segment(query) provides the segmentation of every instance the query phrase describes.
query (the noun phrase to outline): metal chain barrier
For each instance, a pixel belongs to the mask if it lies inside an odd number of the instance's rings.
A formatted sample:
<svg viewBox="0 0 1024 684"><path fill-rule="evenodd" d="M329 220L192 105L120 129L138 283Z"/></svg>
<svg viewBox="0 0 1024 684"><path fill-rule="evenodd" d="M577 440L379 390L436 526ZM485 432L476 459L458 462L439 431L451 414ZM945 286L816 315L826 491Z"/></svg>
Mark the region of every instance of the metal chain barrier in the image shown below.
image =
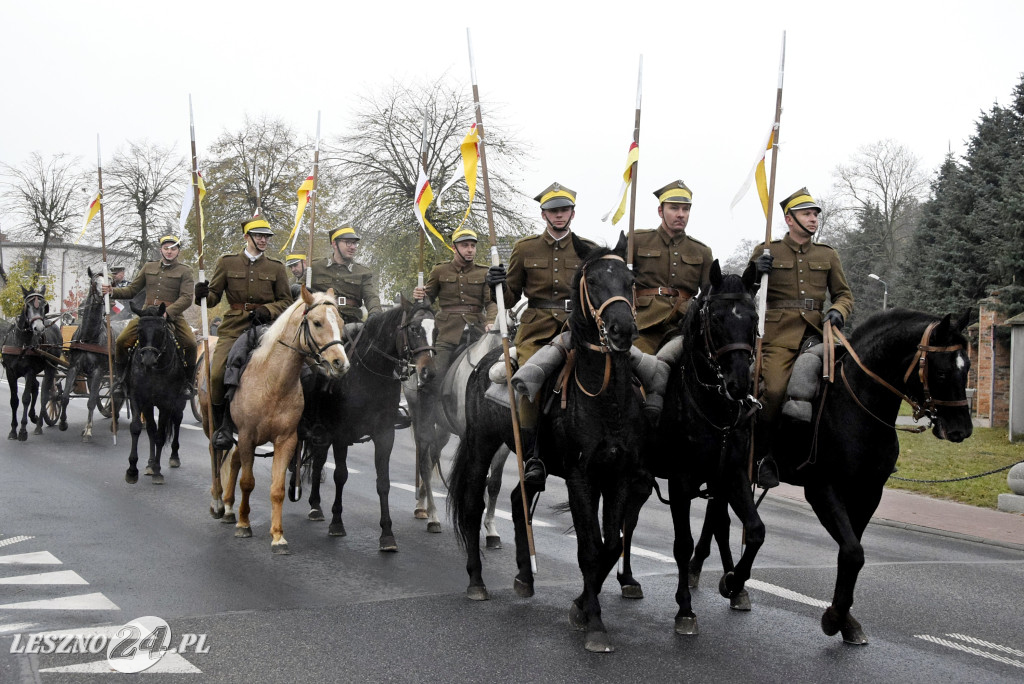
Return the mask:
<svg viewBox="0 0 1024 684"><path fill-rule="evenodd" d="M891 474L889 479L907 482L922 483L948 483L957 482L980 478L986 476L1008 470L1018 464L1024 463L1024 459L1017 462L997 469L982 473L958 478L930 480L914 479L897 477Z"/></svg>

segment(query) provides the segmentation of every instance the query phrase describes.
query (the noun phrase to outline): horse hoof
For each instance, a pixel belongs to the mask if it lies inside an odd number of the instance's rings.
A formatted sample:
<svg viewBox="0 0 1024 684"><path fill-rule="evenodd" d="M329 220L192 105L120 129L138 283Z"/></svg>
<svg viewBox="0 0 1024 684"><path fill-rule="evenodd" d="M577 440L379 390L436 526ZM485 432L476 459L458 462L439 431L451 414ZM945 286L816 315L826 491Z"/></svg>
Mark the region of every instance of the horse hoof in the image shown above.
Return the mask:
<svg viewBox="0 0 1024 684"><path fill-rule="evenodd" d="M637 584L627 584L621 586L621 593L623 598L628 599L643 599L644 597L643 591L641 585Z"/></svg>
<svg viewBox="0 0 1024 684"><path fill-rule="evenodd" d="M164 477L161 473L157 472L153 474L151 482L155 485L161 485L165 483Z"/></svg>
<svg viewBox="0 0 1024 684"><path fill-rule="evenodd" d="M250 527L236 527L234 535L237 538L252 538L252 531Z"/></svg>
<svg viewBox="0 0 1024 684"><path fill-rule="evenodd" d="M420 508L416 508L414 511L414 519L427 519L428 517L426 509Z"/></svg>
<svg viewBox="0 0 1024 684"><path fill-rule="evenodd" d="M147 465L145 469L143 474L147 476L152 476L154 473L153 467L150 463L150 465Z"/></svg>
<svg viewBox="0 0 1024 684"><path fill-rule="evenodd" d="M226 524L234 524L237 522L235 513L231 512L224 512L220 518L221 523Z"/></svg>
<svg viewBox="0 0 1024 684"><path fill-rule="evenodd" d="M697 618L694 616L681 616L675 618L675 625L674 630L676 634L689 636L692 635L698 635L699 631L697 623Z"/></svg>
<svg viewBox="0 0 1024 684"><path fill-rule="evenodd" d="M133 474L129 471L130 472L126 472L125 481L129 484L135 484L138 480L138 476L137 472Z"/></svg>
<svg viewBox="0 0 1024 684"><path fill-rule="evenodd" d="M530 598L534 596L534 589L533 584L522 580L517 577L514 580L514 585L513 587L516 595L522 598Z"/></svg>
<svg viewBox="0 0 1024 684"><path fill-rule="evenodd" d="M385 536L382 536L379 541L379 551L384 552L397 552L398 548L394 536L389 535Z"/></svg>
<svg viewBox="0 0 1024 684"><path fill-rule="evenodd" d="M272 543L272 553L278 555L291 555L287 542L282 542L277 544Z"/></svg>
<svg viewBox="0 0 1024 684"><path fill-rule="evenodd" d="M322 509L318 508L312 508L307 515L307 519L311 521L324 521L325 519Z"/></svg>
<svg viewBox="0 0 1024 684"><path fill-rule="evenodd" d="M585 642L585 648L588 652L597 653L609 653L614 652L615 648L611 643L606 632L601 631L588 633Z"/></svg>
<svg viewBox="0 0 1024 684"><path fill-rule="evenodd" d="M824 633L828 636L833 636L838 633L840 627L839 622L839 618L834 608L829 606L823 614L821 620L821 626Z"/></svg>
<svg viewBox="0 0 1024 684"><path fill-rule="evenodd" d="M502 547L500 536L493 535L495 536L488 535L486 538L486 548L495 550L503 548Z"/></svg>
<svg viewBox="0 0 1024 684"><path fill-rule="evenodd" d="M58 426L59 430L62 431L66 431L68 428L68 424L65 422L61 422Z"/></svg>
<svg viewBox="0 0 1024 684"><path fill-rule="evenodd" d="M440 522L433 521L428 523L427 528L428 533L441 533L442 530Z"/></svg>
<svg viewBox="0 0 1024 684"><path fill-rule="evenodd" d="M169 460L169 466L172 468L179 468L181 463L179 457L172 455Z"/></svg>
<svg viewBox="0 0 1024 684"><path fill-rule="evenodd" d="M18 432L18 441L27 441L28 434L26 429Z"/></svg>
<svg viewBox="0 0 1024 684"><path fill-rule="evenodd" d="M331 523L329 530L329 536L342 537L347 536L347 532L342 522L337 523Z"/></svg>
<svg viewBox="0 0 1024 684"><path fill-rule="evenodd" d="M574 629L578 631L586 630L588 622L587 618L583 611L576 605L575 601L573 601L570 606L569 615L568 614L570 626Z"/></svg>
<svg viewBox="0 0 1024 684"><path fill-rule="evenodd" d="M8 436L9 441L10 440L16 440L18 439L16 431L11 431Z"/></svg>
<svg viewBox="0 0 1024 684"><path fill-rule="evenodd" d="M467 589L467 596L470 600L477 601L482 601L489 600L489 595L485 586L469 586Z"/></svg>
<svg viewBox="0 0 1024 684"><path fill-rule="evenodd" d="M224 508L221 506L220 508L216 508L212 505L209 509L210 516L215 519L219 519L223 518L224 514Z"/></svg>
<svg viewBox="0 0 1024 684"><path fill-rule="evenodd" d="M38 426L33 430L33 435L42 435L43 433L42 428Z"/></svg>
<svg viewBox="0 0 1024 684"><path fill-rule="evenodd" d="M735 578L734 572L728 572L723 575L719 583L719 593L725 598L731 599L737 592L730 588L730 580Z"/></svg>
<svg viewBox="0 0 1024 684"><path fill-rule="evenodd" d="M734 595L735 596L730 597L730 608L739 611L751 611L751 604L748 592L744 589Z"/></svg>
<svg viewBox="0 0 1024 684"><path fill-rule="evenodd" d="M687 578L689 588L694 589L698 588L700 576L700 572L696 573L688 573Z"/></svg>
<svg viewBox="0 0 1024 684"><path fill-rule="evenodd" d="M853 615L847 615L846 623L841 629L842 636L845 643L855 645L867 645L868 641L867 637L858 621L851 616Z"/></svg>
<svg viewBox="0 0 1024 684"><path fill-rule="evenodd" d="M85 443L92 443L93 440L91 435L83 435L82 438L82 442Z"/></svg>

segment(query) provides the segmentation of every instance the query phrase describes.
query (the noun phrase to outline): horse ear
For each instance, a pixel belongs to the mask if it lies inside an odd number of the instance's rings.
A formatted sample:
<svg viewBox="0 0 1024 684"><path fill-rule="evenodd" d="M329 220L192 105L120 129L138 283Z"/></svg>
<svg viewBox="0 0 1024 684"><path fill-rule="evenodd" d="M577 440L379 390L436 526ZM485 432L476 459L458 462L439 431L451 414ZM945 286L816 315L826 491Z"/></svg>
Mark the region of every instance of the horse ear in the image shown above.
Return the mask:
<svg viewBox="0 0 1024 684"><path fill-rule="evenodd" d="M580 239L575 233L571 233L571 237L575 252L578 258L585 259L591 250L587 243Z"/></svg>
<svg viewBox="0 0 1024 684"><path fill-rule="evenodd" d="M45 299L46 289L46 285L44 284L41 289L40 292L40 293Z"/></svg>
<svg viewBox="0 0 1024 684"><path fill-rule="evenodd" d="M404 293L399 293L399 303L403 310L408 311L413 307L413 302L407 299L404 295Z"/></svg>
<svg viewBox="0 0 1024 684"><path fill-rule="evenodd" d="M624 232L620 230L620 234L616 245L612 251L617 255L624 259L626 258L626 253L628 249L628 240Z"/></svg>
<svg viewBox="0 0 1024 684"><path fill-rule="evenodd" d="M158 315L162 317L164 314L166 310L166 304L162 302L161 302L158 309Z"/></svg>
<svg viewBox="0 0 1024 684"><path fill-rule="evenodd" d="M87 267L87 275L90 282L94 279L94 275L92 271L91 267Z"/></svg>
<svg viewBox="0 0 1024 684"><path fill-rule="evenodd" d="M136 315L141 317L143 310L137 307L134 301L130 300L129 304L131 311Z"/></svg>
<svg viewBox="0 0 1024 684"><path fill-rule="evenodd" d="M942 339L946 338L949 334L951 321L951 314L946 314L935 329L933 335Z"/></svg>
<svg viewBox="0 0 1024 684"><path fill-rule="evenodd" d="M963 312L954 325L957 331L962 333L970 322L972 311L970 307Z"/></svg>
<svg viewBox="0 0 1024 684"><path fill-rule="evenodd" d="M749 292L753 293L758 289L759 285L755 269L751 268L746 268L741 277L745 287Z"/></svg>
<svg viewBox="0 0 1024 684"><path fill-rule="evenodd" d="M23 299L26 299L32 291L24 287L19 285L21 288L23 295Z"/></svg>
<svg viewBox="0 0 1024 684"><path fill-rule="evenodd" d="M303 301L307 307L313 305L313 298L312 293L309 292L304 283L301 288L301 295ZM327 290L327 295L334 300L333 287Z"/></svg>
<svg viewBox="0 0 1024 684"><path fill-rule="evenodd" d="M709 283L712 288L717 288L721 285L722 279L722 271L719 262L716 258L712 264L709 273Z"/></svg>

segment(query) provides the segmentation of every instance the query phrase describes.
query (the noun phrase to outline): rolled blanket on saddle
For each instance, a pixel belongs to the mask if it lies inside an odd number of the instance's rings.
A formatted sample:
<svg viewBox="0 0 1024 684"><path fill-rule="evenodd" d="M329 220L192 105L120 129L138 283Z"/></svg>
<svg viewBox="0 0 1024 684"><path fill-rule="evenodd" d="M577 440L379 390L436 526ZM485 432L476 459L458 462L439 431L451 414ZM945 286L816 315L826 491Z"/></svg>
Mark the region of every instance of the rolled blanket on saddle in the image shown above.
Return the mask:
<svg viewBox="0 0 1024 684"><path fill-rule="evenodd" d="M822 378L822 371L824 348L824 344L817 344L799 355L794 363L787 390L788 398L783 405L782 414L795 420L808 423L812 421L813 409L812 403L818 392L818 388Z"/></svg>

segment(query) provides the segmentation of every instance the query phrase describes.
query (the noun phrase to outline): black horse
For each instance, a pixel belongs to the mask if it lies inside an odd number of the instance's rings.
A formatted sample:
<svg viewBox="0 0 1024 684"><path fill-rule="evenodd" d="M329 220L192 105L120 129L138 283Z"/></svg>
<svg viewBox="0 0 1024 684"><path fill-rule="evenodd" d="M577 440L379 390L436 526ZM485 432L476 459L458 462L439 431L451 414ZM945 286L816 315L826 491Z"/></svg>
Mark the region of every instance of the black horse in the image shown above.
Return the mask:
<svg viewBox="0 0 1024 684"><path fill-rule="evenodd" d="M650 478L641 465L642 408L629 359L630 344L637 334L633 297L633 275L625 265L626 239L622 235L614 250L602 248L589 249L573 235L574 247L583 260L572 281L572 313L569 319L572 349L569 364L558 377L550 379L537 397L541 406L537 442L548 473L565 478L578 548L578 558L584 584L582 593L572 602L569 615L573 626L586 632L586 650L602 653L613 650L602 621L598 593L623 549L620 535L626 510L637 497L647 497ZM495 349L471 375L467 395L467 429L454 460L449 479L449 511L462 545L467 549L468 596L476 601L489 598L481 575L480 528L487 471L496 450L503 443L512 448L513 440L510 411L483 397L489 385L488 370L502 352ZM520 486L512 492L512 509L516 532L517 574L513 586L520 596L533 596L533 579ZM532 486L525 489L528 499L536 494Z"/></svg>
<svg viewBox="0 0 1024 684"><path fill-rule="evenodd" d="M88 413L87 422L82 433L82 442L92 442L93 414L100 402L100 395L103 383L109 372L109 361L107 353L107 334L103 310L103 298L91 269L87 269L90 285L86 299L79 311L78 327L71 339L67 355L68 363L64 391L61 400L59 427L62 431L67 430L67 407L79 375L84 375L89 396L87 405Z"/></svg>
<svg viewBox="0 0 1024 684"><path fill-rule="evenodd" d="M55 383L56 367L52 359L60 355L62 342L59 328L46 318L49 308L45 298L46 290L45 284L38 292L22 287L24 304L21 312L3 339L2 348L3 365L5 369L10 389L10 404L12 412L11 430L7 439L27 441L27 420L31 420L36 426L33 434L42 435L43 409L48 403ZM18 426L18 380L25 377L25 386L21 401L23 408L19 431ZM36 401L40 393L40 386L38 376L43 373L41 410L37 415Z"/></svg>
<svg viewBox="0 0 1024 684"><path fill-rule="evenodd" d="M845 643L866 644L868 640L858 621L850 614L856 582L865 559L861 537L882 496L883 486L893 471L900 451L895 426L901 400L913 406L916 416L929 418L936 437L958 443L972 435L973 425L965 393L969 369L968 342L962 332L969 319L969 310L958 321L904 309L893 309L874 315L862 323L848 342L839 336L847 352L838 351L831 383L823 384L809 425L783 417L774 432L771 445L784 482L804 487L805 496L824 527L839 545L837 576L832 604L825 610L820 624L829 637L840 631Z"/></svg>
<svg viewBox="0 0 1024 684"><path fill-rule="evenodd" d="M345 350L352 364L351 370L338 380L315 374L304 380L305 409L298 433L308 454L304 460L312 463L309 520L324 520L319 489L322 470L326 463L328 447L333 447L335 460L334 479L336 491L329 531L330 536L345 536L346 532L342 517L342 493L348 477L347 462L348 446L368 439L373 441L377 492L380 503L380 551L397 551L388 501L390 486L390 457L394 442L402 379L409 373L415 373L426 384L433 373L432 348L424 328L424 321L432 321L434 315L429 306L403 299L400 305L369 318ZM293 471L290 491L294 491L296 475Z"/></svg>
<svg viewBox="0 0 1024 684"><path fill-rule="evenodd" d="M690 523L690 504L705 483L713 501L708 505L712 515L724 513L726 501L740 517L747 532L747 546L738 565L728 564L719 590L732 599L740 598L755 556L764 539L765 529L754 504L748 473L749 442L752 417L759 405L750 394L751 365L758 320L750 283L735 275L722 275L717 259L711 267L709 279L681 322L682 351L677 362L672 365L661 422L645 446L645 464L654 476L666 478L675 533L673 550L679 572L676 600L679 607L674 624L678 634L698 634L697 619L692 609L687 570L694 549ZM627 520L625 537L627 552L619 579L625 597L643 597L629 566L628 546L640 509L636 507Z"/></svg>
<svg viewBox="0 0 1024 684"><path fill-rule="evenodd" d="M137 345L131 359L128 371L129 382L128 393L131 404L132 421L131 426L132 444L125 481L134 485L138 480L138 442L144 420L150 444L150 455L145 473L152 476L152 484L164 484L160 461L161 452L167 440L171 440L171 455L168 463L174 468L178 464L179 432L184 408L187 398L183 390L186 379L185 363L183 354L174 337L173 329L164 317L165 305L151 306L141 310L132 302L131 309L139 316Z"/></svg>

